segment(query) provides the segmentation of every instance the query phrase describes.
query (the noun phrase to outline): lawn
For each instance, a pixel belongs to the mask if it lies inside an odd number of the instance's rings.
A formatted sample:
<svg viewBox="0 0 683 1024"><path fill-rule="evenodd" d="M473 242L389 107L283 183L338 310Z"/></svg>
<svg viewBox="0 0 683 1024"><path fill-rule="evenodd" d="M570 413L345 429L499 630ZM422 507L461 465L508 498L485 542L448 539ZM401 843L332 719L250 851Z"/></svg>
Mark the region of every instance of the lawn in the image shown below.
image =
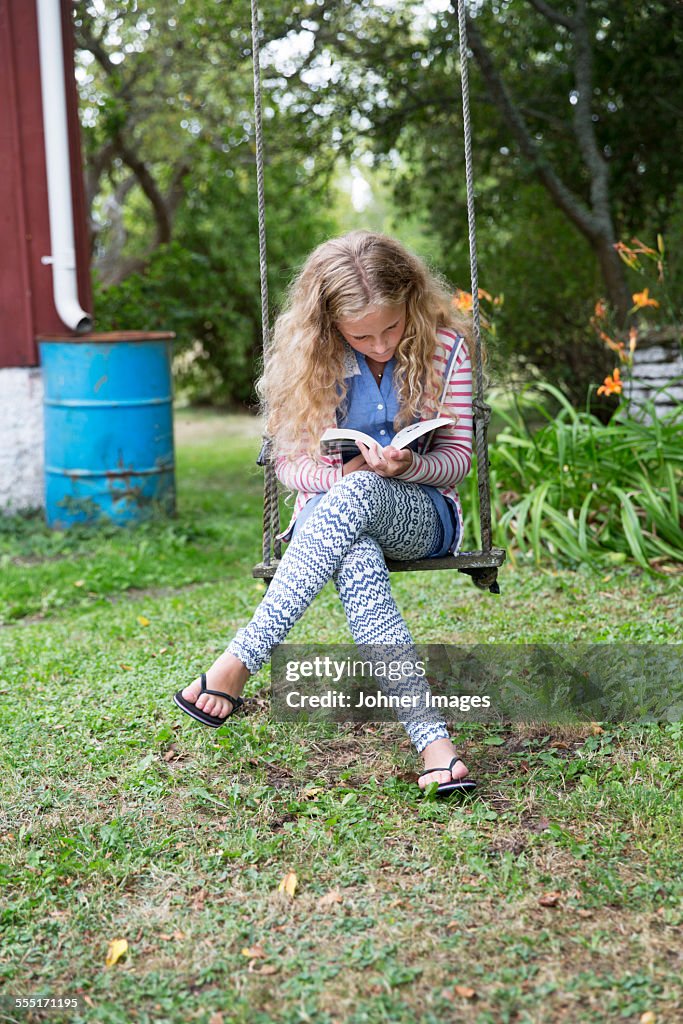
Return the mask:
<svg viewBox="0 0 683 1024"><path fill-rule="evenodd" d="M399 725L290 725L270 720L268 667L249 682L247 713L214 732L195 724L173 705L171 695L208 665L248 617L265 590L249 573L260 556L260 477L257 433L239 420L184 413L178 417L178 518L128 531L50 533L37 517L0 520L0 725L3 729L0 854L0 987L6 995L79 998L77 1011L52 1011L49 1020L123 1022L352 1022L529 1022L680 1021L683 1017L683 879L683 730L682 725L467 728L455 738L479 787L479 798L466 804L423 800L414 782L420 763ZM460 573L394 574L393 588L416 639L422 643L561 641L677 643L681 635L680 582L625 567L604 574L507 565L500 574L501 596L480 592ZM349 642L343 611L330 584L289 636L289 641ZM127 939L127 951L111 967L105 964L110 942Z"/></svg>

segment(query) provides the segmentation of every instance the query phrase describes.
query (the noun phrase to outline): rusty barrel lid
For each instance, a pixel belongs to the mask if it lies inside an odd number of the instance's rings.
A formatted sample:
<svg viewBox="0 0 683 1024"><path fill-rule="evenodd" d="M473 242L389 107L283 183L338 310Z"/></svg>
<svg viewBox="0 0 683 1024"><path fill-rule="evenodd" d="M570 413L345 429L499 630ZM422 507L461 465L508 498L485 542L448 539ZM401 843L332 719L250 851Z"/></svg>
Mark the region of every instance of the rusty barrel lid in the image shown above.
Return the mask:
<svg viewBox="0 0 683 1024"><path fill-rule="evenodd" d="M151 341L171 340L176 337L175 332L167 331L145 331L126 330L110 332L99 332L80 335L53 334L45 335L37 335L36 340L41 343L98 344L110 344L119 342L128 343Z"/></svg>

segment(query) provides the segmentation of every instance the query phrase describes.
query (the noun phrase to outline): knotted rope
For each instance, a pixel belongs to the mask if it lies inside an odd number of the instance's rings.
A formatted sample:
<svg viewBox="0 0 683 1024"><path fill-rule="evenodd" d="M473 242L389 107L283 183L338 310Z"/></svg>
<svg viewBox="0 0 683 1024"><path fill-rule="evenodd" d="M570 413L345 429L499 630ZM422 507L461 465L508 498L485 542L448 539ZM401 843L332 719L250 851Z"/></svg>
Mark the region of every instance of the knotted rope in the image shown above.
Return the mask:
<svg viewBox="0 0 683 1024"><path fill-rule="evenodd" d="M268 275L266 238L263 141L258 10L257 0L251 0L251 19L254 93L254 115L256 156L259 247L262 330L264 361L264 369L270 350ZM263 555L263 564L270 565L272 549L275 559L279 560L281 553L281 541L276 538L279 531L279 506L276 474L271 457L271 439L265 434L258 462L264 469Z"/></svg>
<svg viewBox="0 0 683 1024"><path fill-rule="evenodd" d="M472 135L470 114L466 17L465 0L458 0L458 13L461 83L464 138L471 283L473 326L475 349L476 396L473 402L475 446L477 458L477 464L482 551L487 552L491 550L491 514L487 433L490 416L490 407L483 401L484 391L478 287L478 266L477 259L472 156Z"/></svg>

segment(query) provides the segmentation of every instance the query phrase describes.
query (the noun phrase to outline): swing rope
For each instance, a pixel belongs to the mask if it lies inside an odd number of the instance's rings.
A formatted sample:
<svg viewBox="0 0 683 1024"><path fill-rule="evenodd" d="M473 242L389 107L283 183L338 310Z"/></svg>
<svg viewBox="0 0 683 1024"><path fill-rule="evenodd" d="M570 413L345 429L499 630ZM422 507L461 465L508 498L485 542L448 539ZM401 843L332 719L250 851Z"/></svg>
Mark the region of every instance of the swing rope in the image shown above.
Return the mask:
<svg viewBox="0 0 683 1024"><path fill-rule="evenodd" d="M267 360L270 348L268 277L265 212L264 167L259 34L257 0L251 0L251 15L254 95L258 220L262 329L264 367ZM279 508L277 482L273 463L270 457L271 447L270 437L263 434L263 445L258 461L264 468L263 555L263 564L269 566L271 562L271 548L276 561L281 558L281 541L276 537L279 530Z"/></svg>
<svg viewBox="0 0 683 1024"><path fill-rule="evenodd" d="M474 437L477 460L480 524L482 550L478 552L461 552L456 556L398 562L387 558L387 566L391 571L426 570L453 568L470 575L477 586L498 594L497 570L504 560L505 551L492 547L491 514L487 433L491 410L484 400L484 383L482 362L472 158L472 135L470 115L465 0L458 0L458 13L467 203L476 384L476 393L473 403ZM268 359L270 342L265 211L264 168L259 33L259 14L257 0L251 0L251 11L257 187L262 328L264 367ZM254 577L270 580L276 571L281 555L281 542L277 537L280 528L277 480L271 455L271 439L264 433L262 447L257 461L264 469L263 560L253 571Z"/></svg>
<svg viewBox="0 0 683 1024"><path fill-rule="evenodd" d="M491 408L483 401L484 390L481 341L474 197L474 185L472 161L472 137L470 113L465 0L458 0L458 13L462 102L469 242L473 327L475 347L476 394L473 404L475 443L477 462L482 552L491 551L491 515L488 470L488 451L487 434Z"/></svg>

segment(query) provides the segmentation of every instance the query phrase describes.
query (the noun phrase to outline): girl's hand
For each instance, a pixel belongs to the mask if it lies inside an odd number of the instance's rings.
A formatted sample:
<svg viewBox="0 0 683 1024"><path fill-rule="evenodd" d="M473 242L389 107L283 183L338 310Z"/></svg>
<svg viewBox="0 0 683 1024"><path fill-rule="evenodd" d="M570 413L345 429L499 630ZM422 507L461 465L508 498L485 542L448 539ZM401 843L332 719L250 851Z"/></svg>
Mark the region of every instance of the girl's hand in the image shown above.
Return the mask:
<svg viewBox="0 0 683 1024"><path fill-rule="evenodd" d="M358 455L343 464L342 475L346 476L351 473L361 470L370 471L371 467L367 465L363 455Z"/></svg>
<svg viewBox="0 0 683 1024"><path fill-rule="evenodd" d="M400 450L389 446L383 450L378 444L373 450L361 442L356 442L368 466L380 476L389 478L398 476L409 468L413 459L411 449Z"/></svg>

